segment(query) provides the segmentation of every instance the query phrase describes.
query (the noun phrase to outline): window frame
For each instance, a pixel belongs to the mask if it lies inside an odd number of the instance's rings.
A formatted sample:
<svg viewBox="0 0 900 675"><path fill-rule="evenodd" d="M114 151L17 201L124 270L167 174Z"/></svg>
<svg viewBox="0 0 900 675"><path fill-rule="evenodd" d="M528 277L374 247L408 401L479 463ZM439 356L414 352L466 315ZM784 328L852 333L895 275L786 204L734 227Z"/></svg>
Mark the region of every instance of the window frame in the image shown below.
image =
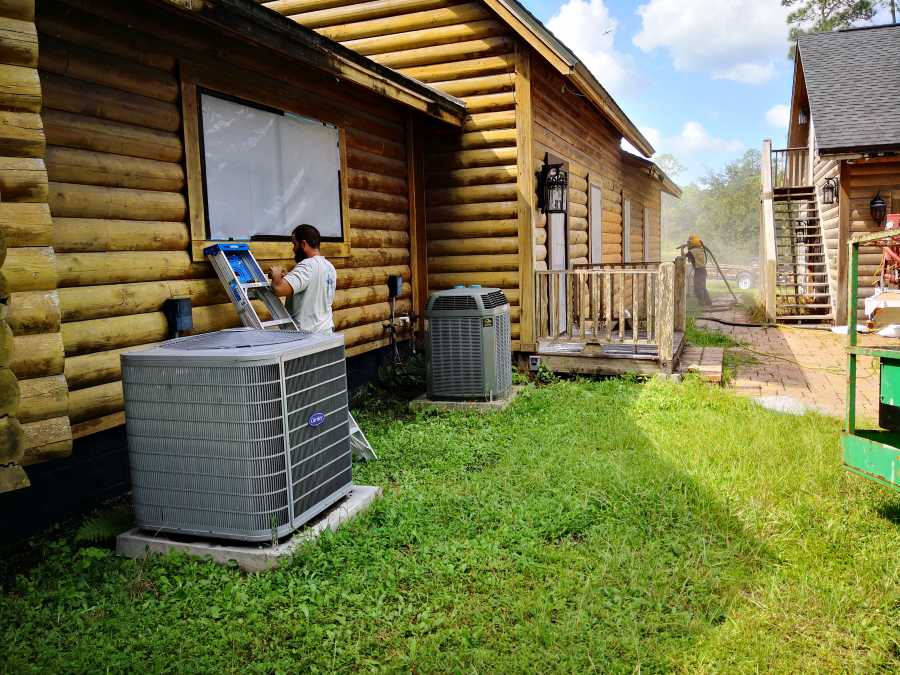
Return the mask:
<svg viewBox="0 0 900 675"><path fill-rule="evenodd" d="M330 124L337 128L339 144L339 191L342 237L323 239L321 249L326 257L338 258L351 256L346 131L338 121L312 106L307 107L289 99L282 99L273 88L261 83L259 76L230 70L227 76L197 64L181 62L180 67L180 82L187 195L191 236L191 256L194 261L205 261L203 250L210 245L228 242L210 238L209 234L205 160L200 98L203 93L278 114L290 113ZM273 239L240 240L248 243L255 256L262 260L287 260L295 258L289 236L273 235Z"/></svg>
<svg viewBox="0 0 900 675"><path fill-rule="evenodd" d="M622 220L622 260L623 264L632 263L631 239L632 219L632 202L630 198L626 198L623 193Z"/></svg>

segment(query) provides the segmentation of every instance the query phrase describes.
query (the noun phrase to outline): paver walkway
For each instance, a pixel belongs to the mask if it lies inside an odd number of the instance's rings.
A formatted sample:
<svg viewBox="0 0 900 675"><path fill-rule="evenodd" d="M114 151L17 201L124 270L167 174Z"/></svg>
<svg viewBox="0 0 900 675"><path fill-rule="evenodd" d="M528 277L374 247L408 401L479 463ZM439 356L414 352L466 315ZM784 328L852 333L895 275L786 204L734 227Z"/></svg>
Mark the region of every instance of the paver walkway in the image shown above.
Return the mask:
<svg viewBox="0 0 900 675"><path fill-rule="evenodd" d="M782 326L771 328L734 327L700 319L697 323L698 327L721 331L747 346L728 349L737 363L736 373L731 385L737 393L755 398L779 396L792 398L823 413L841 417L845 414L847 357L845 352L847 337L828 330ZM878 373L875 359L861 357L858 362L857 417L861 420L877 421L878 411ZM883 345L900 347L900 340L860 334L859 344L870 346ZM730 321L750 322L744 310L713 311L707 315Z"/></svg>

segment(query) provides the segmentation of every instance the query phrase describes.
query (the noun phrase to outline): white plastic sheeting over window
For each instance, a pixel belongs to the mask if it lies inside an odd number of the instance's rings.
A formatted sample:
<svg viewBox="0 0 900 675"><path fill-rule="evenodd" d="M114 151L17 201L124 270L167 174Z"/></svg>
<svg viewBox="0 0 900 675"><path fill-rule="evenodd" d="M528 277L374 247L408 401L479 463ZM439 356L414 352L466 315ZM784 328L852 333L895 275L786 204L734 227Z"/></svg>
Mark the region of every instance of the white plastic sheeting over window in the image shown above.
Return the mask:
<svg viewBox="0 0 900 675"><path fill-rule="evenodd" d="M342 238L339 133L336 127L319 121L259 108L201 92L201 101L205 170L205 186L210 239L249 239L255 235L288 236L297 224L308 223L318 228L323 238Z"/></svg>

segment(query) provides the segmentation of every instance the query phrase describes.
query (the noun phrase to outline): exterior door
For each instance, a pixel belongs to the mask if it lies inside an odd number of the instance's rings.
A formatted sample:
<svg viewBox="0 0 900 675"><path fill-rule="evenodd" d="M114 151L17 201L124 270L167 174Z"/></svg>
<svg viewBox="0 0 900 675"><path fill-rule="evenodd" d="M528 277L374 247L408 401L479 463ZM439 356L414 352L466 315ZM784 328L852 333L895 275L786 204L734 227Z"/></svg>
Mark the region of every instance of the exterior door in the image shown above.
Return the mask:
<svg viewBox="0 0 900 675"><path fill-rule="evenodd" d="M565 270L567 266L567 257L566 214L558 213L548 214L547 222L548 244L548 270ZM563 333L567 324L566 317L566 298L565 275L559 275L551 278L550 301L556 294L559 309L558 314L559 318L555 325L550 327L551 335L558 336ZM551 322L553 321L551 312Z"/></svg>
<svg viewBox="0 0 900 675"><path fill-rule="evenodd" d="M601 186L595 184L591 184L589 197L590 211L590 263L595 264L602 264L602 190Z"/></svg>
<svg viewBox="0 0 900 675"><path fill-rule="evenodd" d="M643 262L651 262L651 254L650 237L652 230L652 214L650 209L646 208L644 209L643 232Z"/></svg>
<svg viewBox="0 0 900 675"><path fill-rule="evenodd" d="M622 219L623 219L622 236L622 245L623 263L629 263L632 261L631 242L631 201L626 198L623 202Z"/></svg>

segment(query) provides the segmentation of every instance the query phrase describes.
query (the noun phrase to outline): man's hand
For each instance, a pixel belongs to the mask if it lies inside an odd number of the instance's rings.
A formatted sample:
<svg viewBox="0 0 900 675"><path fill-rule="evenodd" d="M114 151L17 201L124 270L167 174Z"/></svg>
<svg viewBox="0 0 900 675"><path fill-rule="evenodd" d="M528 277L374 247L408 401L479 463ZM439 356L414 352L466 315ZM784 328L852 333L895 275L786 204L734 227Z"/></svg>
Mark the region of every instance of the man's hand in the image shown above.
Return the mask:
<svg viewBox="0 0 900 675"><path fill-rule="evenodd" d="M279 266L271 266L269 273L272 283L271 285L274 292L277 297L286 297L293 294L293 288L287 281L283 280L286 273L284 268Z"/></svg>
<svg viewBox="0 0 900 675"><path fill-rule="evenodd" d="M280 280L286 273L284 268L280 266L273 266L270 268L269 275L273 281Z"/></svg>

